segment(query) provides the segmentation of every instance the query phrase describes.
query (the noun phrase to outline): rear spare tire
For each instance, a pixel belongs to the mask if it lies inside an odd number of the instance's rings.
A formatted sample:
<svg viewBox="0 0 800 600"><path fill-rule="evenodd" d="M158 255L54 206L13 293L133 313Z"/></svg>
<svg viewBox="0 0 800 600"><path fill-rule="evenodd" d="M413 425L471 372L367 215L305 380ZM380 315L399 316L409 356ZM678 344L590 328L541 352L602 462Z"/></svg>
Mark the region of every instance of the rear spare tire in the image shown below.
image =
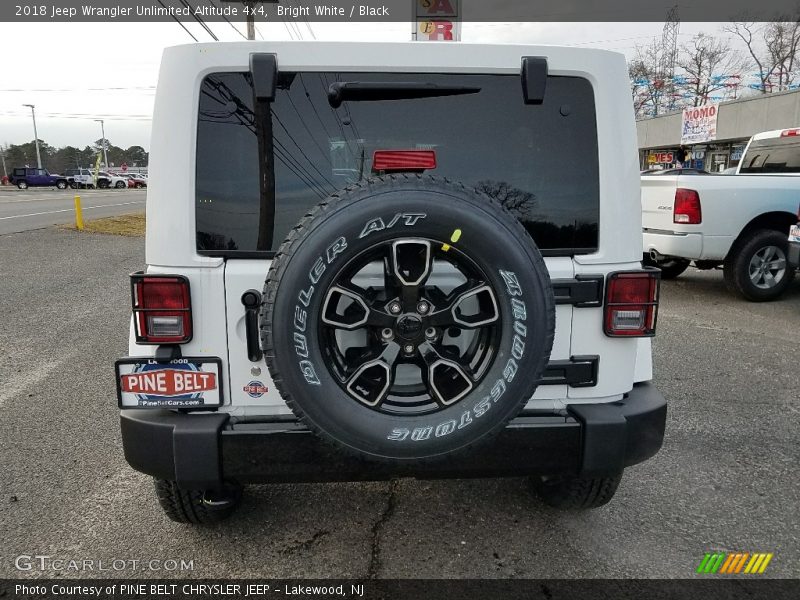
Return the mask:
<svg viewBox="0 0 800 600"><path fill-rule="evenodd" d="M550 355L554 332L554 299L547 270L539 250L519 222L495 201L478 192L444 180L418 176L388 176L358 183L327 198L300 221L282 244L273 261L265 285L260 324L266 360L275 385L295 414L319 435L358 456L393 462L406 462L447 457L491 438L517 415L534 392Z"/></svg>

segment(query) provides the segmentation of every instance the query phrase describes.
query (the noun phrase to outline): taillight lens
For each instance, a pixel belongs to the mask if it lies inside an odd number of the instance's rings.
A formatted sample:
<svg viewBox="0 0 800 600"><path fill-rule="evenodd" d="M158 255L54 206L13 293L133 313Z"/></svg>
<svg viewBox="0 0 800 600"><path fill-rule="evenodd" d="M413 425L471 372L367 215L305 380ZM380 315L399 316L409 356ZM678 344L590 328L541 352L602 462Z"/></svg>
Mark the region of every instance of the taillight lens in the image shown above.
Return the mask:
<svg viewBox="0 0 800 600"><path fill-rule="evenodd" d="M612 337L652 337L655 333L659 294L660 272L656 268L642 271L622 272L611 273L608 277L606 292L604 327L605 334Z"/></svg>
<svg viewBox="0 0 800 600"><path fill-rule="evenodd" d="M138 344L176 344L188 342L192 337L191 299L188 279L182 276L164 275L147 275L139 273L131 275L132 291L132 306L134 317L136 340Z"/></svg>
<svg viewBox="0 0 800 600"><path fill-rule="evenodd" d="M700 198L698 192L694 190L682 188L677 188L675 195L675 199L673 209L673 222L679 224L701 224L702 218Z"/></svg>
<svg viewBox="0 0 800 600"><path fill-rule="evenodd" d="M372 170L376 172L383 171L419 171L435 169L437 164L435 150L376 150L373 155L373 159Z"/></svg>

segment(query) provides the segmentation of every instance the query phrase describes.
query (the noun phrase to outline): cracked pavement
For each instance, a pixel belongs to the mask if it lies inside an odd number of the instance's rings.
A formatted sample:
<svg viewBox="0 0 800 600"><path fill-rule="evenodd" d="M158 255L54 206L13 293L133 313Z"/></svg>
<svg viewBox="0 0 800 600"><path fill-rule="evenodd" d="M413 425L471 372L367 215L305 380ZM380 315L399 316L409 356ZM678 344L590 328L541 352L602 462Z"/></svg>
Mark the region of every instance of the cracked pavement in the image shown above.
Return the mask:
<svg viewBox="0 0 800 600"><path fill-rule="evenodd" d="M156 504L151 480L127 467L120 447L112 361L126 352L129 311L128 273L144 266L143 240L47 230L0 236L0 505L0 577L319 577L690 577L706 550L775 552L768 576L800 577L800 454L797 443L797 370L800 280L780 302L750 305L727 293L720 273L689 270L680 280L663 282L659 334L654 343L656 382L671 403L664 448L655 458L628 471L612 504L592 512L562 514L545 507L532 496L524 479L497 479L277 485L248 487L241 509L228 521L216 527L194 528L169 522ZM17 571L13 559L24 553L80 560L191 560L193 568L182 572L128 568L115 572Z"/></svg>

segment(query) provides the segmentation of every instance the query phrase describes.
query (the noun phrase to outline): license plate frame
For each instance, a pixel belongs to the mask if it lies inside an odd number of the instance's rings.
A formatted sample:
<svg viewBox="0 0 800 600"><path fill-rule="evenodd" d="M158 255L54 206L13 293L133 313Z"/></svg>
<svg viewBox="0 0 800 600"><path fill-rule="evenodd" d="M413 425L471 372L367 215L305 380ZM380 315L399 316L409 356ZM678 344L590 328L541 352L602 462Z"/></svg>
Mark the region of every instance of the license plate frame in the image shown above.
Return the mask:
<svg viewBox="0 0 800 600"><path fill-rule="evenodd" d="M220 408L224 403L222 362L220 358L204 356L205 357L184 357L166 361L158 361L153 357L127 357L115 361L115 376L118 407L122 409L159 409L203 410ZM130 387L137 385L151 388L134 391ZM192 385L190 390L181 390L180 385ZM123 377L138 375L135 379L128 377L123 385ZM215 375L210 381L207 375ZM157 373L166 373L162 378ZM149 376L139 375L144 373L152 374ZM142 383L135 383L137 379Z"/></svg>
<svg viewBox="0 0 800 600"><path fill-rule="evenodd" d="M790 226L788 237L789 242L794 243L800 243L800 224Z"/></svg>

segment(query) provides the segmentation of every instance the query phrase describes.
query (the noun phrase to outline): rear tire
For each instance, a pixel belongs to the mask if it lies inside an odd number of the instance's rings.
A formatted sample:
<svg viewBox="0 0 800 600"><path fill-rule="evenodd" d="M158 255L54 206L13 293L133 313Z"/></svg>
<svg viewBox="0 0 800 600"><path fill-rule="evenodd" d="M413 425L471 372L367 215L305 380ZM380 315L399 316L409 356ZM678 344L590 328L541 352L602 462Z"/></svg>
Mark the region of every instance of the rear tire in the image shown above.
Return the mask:
<svg viewBox="0 0 800 600"><path fill-rule="evenodd" d="M115 184L115 188L120 189L126 187L124 182L120 181L119 181Z"/></svg>
<svg viewBox="0 0 800 600"><path fill-rule="evenodd" d="M64 181L58 181L56 184L57 189L62 190L66 189L67 187L67 183Z"/></svg>
<svg viewBox="0 0 800 600"><path fill-rule="evenodd" d="M724 276L727 287L733 292L750 301L756 302L769 301L779 297L790 284L794 276L794 270L788 263L788 239L786 234L775 230L759 230L753 232L744 239L737 242L726 257L724 264Z"/></svg>
<svg viewBox="0 0 800 600"><path fill-rule="evenodd" d="M531 478L531 483L535 492L544 503L554 508L562 510L574 510L598 508L608 503L614 496L622 477L622 471L614 476L608 477L555 476L549 477L540 476Z"/></svg>
<svg viewBox="0 0 800 600"><path fill-rule="evenodd" d="M23 181L21 181L17 183L17 185L18 189L23 190L24 190L28 189L28 185L27 182Z"/></svg>
<svg viewBox="0 0 800 600"><path fill-rule="evenodd" d="M154 479L155 489L158 501L165 513L171 520L179 523L196 524L209 524L219 522L228 518L240 504L243 489L239 486L231 486L221 493L199 490L188 490L180 489L175 481Z"/></svg>

